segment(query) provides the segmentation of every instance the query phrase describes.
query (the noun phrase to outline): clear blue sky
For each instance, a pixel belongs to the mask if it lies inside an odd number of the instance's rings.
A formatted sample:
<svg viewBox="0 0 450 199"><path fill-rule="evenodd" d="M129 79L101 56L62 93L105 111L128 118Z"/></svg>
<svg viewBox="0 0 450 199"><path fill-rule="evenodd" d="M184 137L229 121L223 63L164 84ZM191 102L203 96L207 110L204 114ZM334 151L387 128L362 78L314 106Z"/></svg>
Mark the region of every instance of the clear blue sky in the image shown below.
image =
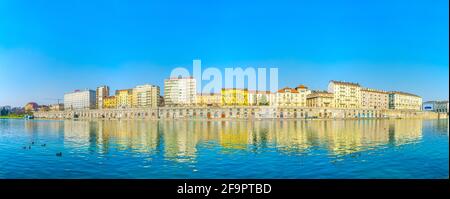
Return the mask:
<svg viewBox="0 0 450 199"><path fill-rule="evenodd" d="M204 1L175 1L171 0L147 1L90 1L0 0L0 105L22 106L29 101L41 103L56 103L52 99L62 98L65 92L83 88L94 88L105 83L113 89L131 88L139 84L148 83L163 86L163 81L175 66L191 67L193 59L201 59L203 67L240 67L254 66L279 67L280 86L295 86L302 83L313 89L326 89L328 81L332 79L358 82L364 86L387 90L400 90L421 95L426 100L437 100L448 99L449 81L449 51L448 0L389 0L341 1L311 0L244 1L230 0Z"/></svg>

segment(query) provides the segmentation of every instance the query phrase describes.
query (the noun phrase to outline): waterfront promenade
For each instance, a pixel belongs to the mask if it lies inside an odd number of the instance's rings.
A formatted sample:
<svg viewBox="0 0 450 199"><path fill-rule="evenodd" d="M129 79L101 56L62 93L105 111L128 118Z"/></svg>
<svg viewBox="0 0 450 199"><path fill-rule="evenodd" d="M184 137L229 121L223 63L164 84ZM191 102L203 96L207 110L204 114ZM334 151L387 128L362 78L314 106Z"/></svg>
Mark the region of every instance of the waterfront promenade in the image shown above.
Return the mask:
<svg viewBox="0 0 450 199"><path fill-rule="evenodd" d="M262 106L232 106L228 107L170 107L148 108L112 109L98 109L51 111L39 111L34 113L35 118L58 119L72 119L76 118L83 119L153 119L151 120L163 119L167 120L174 119L317 119L344 119L367 118L415 118L430 119L447 118L447 113L440 113L419 111L407 110L384 110L362 109L315 108L311 107L296 107Z"/></svg>

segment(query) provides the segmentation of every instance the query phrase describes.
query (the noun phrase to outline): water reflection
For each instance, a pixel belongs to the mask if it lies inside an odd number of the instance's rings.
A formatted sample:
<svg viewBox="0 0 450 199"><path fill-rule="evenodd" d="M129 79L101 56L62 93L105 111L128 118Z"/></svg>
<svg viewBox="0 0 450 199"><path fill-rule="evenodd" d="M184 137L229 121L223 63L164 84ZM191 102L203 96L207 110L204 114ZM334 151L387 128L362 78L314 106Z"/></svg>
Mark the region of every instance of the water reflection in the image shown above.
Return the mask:
<svg viewBox="0 0 450 199"><path fill-rule="evenodd" d="M27 122L25 126L26 132L58 132L58 136L63 137L64 145L86 149L94 153L107 153L111 150L128 150L134 153L162 153L165 159L182 162L195 161L199 147L215 147L225 153L230 153L242 150L248 150L252 152L257 152L268 149L275 149L280 152L300 155L313 149L324 150L330 155L341 156L361 151L375 149L386 145L397 146L421 140L423 124L423 120L363 120L319 121L255 121L251 122L243 121L75 121L68 120L61 122L56 121L40 122ZM446 132L448 120L437 120L431 125Z"/></svg>

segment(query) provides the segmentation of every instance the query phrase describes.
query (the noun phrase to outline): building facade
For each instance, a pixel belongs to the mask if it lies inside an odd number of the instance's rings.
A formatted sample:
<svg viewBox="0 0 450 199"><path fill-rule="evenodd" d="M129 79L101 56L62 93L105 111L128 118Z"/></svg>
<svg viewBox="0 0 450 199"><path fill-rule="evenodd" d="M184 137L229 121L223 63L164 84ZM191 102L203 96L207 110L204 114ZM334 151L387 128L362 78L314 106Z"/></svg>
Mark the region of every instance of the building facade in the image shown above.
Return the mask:
<svg viewBox="0 0 450 199"><path fill-rule="evenodd" d="M60 104L62 103L58 104L54 104L50 105L49 109L52 111L60 111L64 110L64 104Z"/></svg>
<svg viewBox="0 0 450 199"><path fill-rule="evenodd" d="M70 93L66 93L64 96L64 109L72 110L79 109L94 109L96 106L96 92L93 90L87 90L87 89L82 91L78 90L75 91Z"/></svg>
<svg viewBox="0 0 450 199"><path fill-rule="evenodd" d="M375 109L384 110L389 109L389 93L385 91L373 89L366 88L362 88L361 91L361 108L368 109Z"/></svg>
<svg viewBox="0 0 450 199"><path fill-rule="evenodd" d="M197 105L200 106L212 106L216 107L220 106L222 101L222 97L221 94L213 93L200 93L198 94L197 95Z"/></svg>
<svg viewBox="0 0 450 199"><path fill-rule="evenodd" d="M442 113L448 113L449 101L426 101L428 102L424 102L422 108L423 111L428 111Z"/></svg>
<svg viewBox="0 0 450 199"><path fill-rule="evenodd" d="M257 91L253 90L248 92L248 101L250 106L268 106L272 105L275 101L275 96L272 92L268 91Z"/></svg>
<svg viewBox="0 0 450 199"><path fill-rule="evenodd" d="M99 86L101 87L97 87L96 92L96 108L98 109L102 109L103 107L103 102L104 98L109 96L110 94L110 90L108 86Z"/></svg>
<svg viewBox="0 0 450 199"><path fill-rule="evenodd" d="M175 78L170 78L165 80L164 85L164 102L165 106L191 106L195 105L197 101L196 98L196 80L192 77L179 77Z"/></svg>
<svg viewBox="0 0 450 199"><path fill-rule="evenodd" d="M276 95L275 104L277 106L283 106L288 107L299 106L300 98L299 92L295 89L287 87L286 87L277 91Z"/></svg>
<svg viewBox="0 0 450 199"><path fill-rule="evenodd" d="M333 108L334 106L334 97L333 93L331 93L324 91L313 91L307 96L307 100L306 105L309 107L316 107L329 108Z"/></svg>
<svg viewBox="0 0 450 199"><path fill-rule="evenodd" d="M356 83L337 81L331 80L328 86L328 91L329 93L333 93L334 102L334 106L337 108L360 108L361 106L361 89L360 84Z"/></svg>
<svg viewBox="0 0 450 199"><path fill-rule="evenodd" d="M132 92L132 107L139 108L144 108L149 107L154 108L160 106L161 103L160 98L160 90L159 86L158 86L146 84L144 85L140 85L135 87Z"/></svg>
<svg viewBox="0 0 450 199"><path fill-rule="evenodd" d="M297 105L301 107L306 107L307 105L307 96L312 93L311 92L305 85L300 85L295 88L298 92L298 100Z"/></svg>
<svg viewBox="0 0 450 199"><path fill-rule="evenodd" d="M123 108L121 109L128 108L132 108L133 90L131 89L125 89L121 90L116 90L116 96L115 94L116 100L117 108Z"/></svg>
<svg viewBox="0 0 450 199"><path fill-rule="evenodd" d="M389 93L389 107L390 109L401 110L421 110L422 106L422 99L421 97L414 94L407 93L405 92L394 91Z"/></svg>
<svg viewBox="0 0 450 199"><path fill-rule="evenodd" d="M105 97L103 103L103 109L116 109L117 107L117 101L116 96L108 96L110 97Z"/></svg>
<svg viewBox="0 0 450 199"><path fill-rule="evenodd" d="M221 102L222 106L247 106L249 105L248 96L248 89L242 89L230 88L228 89L222 89L221 94L222 98Z"/></svg>

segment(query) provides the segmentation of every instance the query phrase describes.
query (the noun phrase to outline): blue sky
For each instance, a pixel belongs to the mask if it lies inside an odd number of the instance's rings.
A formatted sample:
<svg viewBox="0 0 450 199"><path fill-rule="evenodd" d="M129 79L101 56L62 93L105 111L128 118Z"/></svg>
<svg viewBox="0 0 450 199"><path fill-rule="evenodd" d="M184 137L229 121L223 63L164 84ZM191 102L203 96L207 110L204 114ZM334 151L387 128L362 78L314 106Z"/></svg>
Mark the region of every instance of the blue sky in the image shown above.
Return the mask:
<svg viewBox="0 0 450 199"><path fill-rule="evenodd" d="M82 88L94 88L99 85L107 84L113 89L131 88L139 84L148 83L163 86L163 81L175 67L191 67L193 59L202 59L202 67L279 67L279 86L295 86L303 83L313 89L325 89L330 79L358 82L364 86L386 90L400 90L421 95L426 100L437 100L448 99L449 81L449 52L448 1L402 0L333 1L319 0L240 1L234 0L202 1L176 1L172 0L156 1L90 1L0 0L0 105L21 106L30 100L40 103L55 103L55 99L62 98L65 92Z"/></svg>

